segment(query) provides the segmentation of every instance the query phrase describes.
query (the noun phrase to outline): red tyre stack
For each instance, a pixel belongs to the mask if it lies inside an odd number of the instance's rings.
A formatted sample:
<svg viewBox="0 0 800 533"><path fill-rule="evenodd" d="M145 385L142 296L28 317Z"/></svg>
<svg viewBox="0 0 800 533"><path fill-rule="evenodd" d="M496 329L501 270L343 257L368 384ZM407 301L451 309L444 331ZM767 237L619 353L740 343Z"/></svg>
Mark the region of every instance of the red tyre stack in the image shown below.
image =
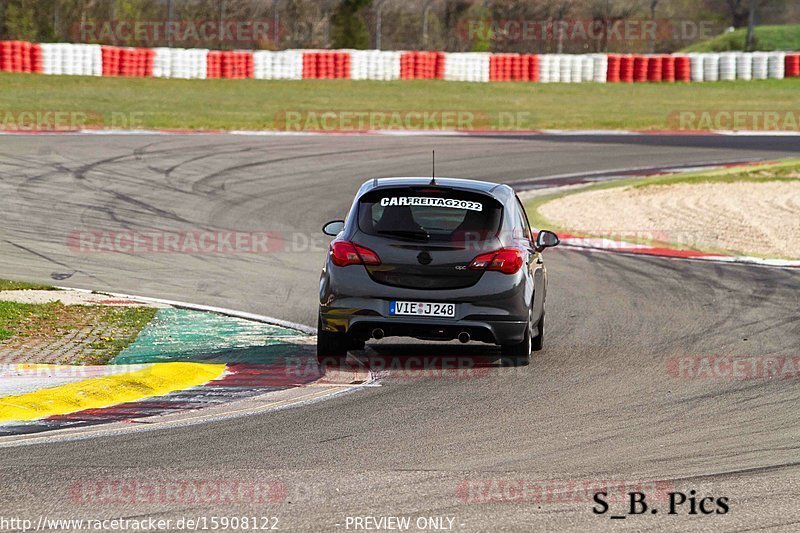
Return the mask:
<svg viewBox="0 0 800 533"><path fill-rule="evenodd" d="M320 54L322 62L322 79L335 79L336 63L336 52L325 52Z"/></svg>
<svg viewBox="0 0 800 533"><path fill-rule="evenodd" d="M621 65L621 60L622 56L615 54L608 54L607 59L607 74L606 81L610 83L620 82L621 77L620 73Z"/></svg>
<svg viewBox="0 0 800 533"><path fill-rule="evenodd" d="M529 60L527 55L523 55L515 54L512 58L512 63L511 76L514 81L529 81L529 69L528 64Z"/></svg>
<svg viewBox="0 0 800 533"><path fill-rule="evenodd" d="M316 52L304 52L303 55L303 79L315 79L316 77L317 65Z"/></svg>
<svg viewBox="0 0 800 533"><path fill-rule="evenodd" d="M634 58L634 74L633 81L638 83L639 82L646 82L648 79L648 71L649 59L647 56L637 55Z"/></svg>
<svg viewBox="0 0 800 533"><path fill-rule="evenodd" d="M136 72L137 66L138 55L135 49L131 48L123 48L120 61L121 69L121 75L127 77L134 76Z"/></svg>
<svg viewBox="0 0 800 533"><path fill-rule="evenodd" d="M5 72L11 72L11 41L0 41L0 71Z"/></svg>
<svg viewBox="0 0 800 533"><path fill-rule="evenodd" d="M648 56L647 59L647 81L652 82L662 82L662 60L661 56Z"/></svg>
<svg viewBox="0 0 800 533"><path fill-rule="evenodd" d="M630 55L623 55L620 59L620 82L631 83L634 81L634 57Z"/></svg>
<svg viewBox="0 0 800 533"><path fill-rule="evenodd" d="M338 79L349 79L351 75L351 65L350 54L346 52L335 52L335 60L334 77Z"/></svg>
<svg viewBox="0 0 800 533"><path fill-rule="evenodd" d="M667 82L675 82L675 57L671 55L662 55L661 58L661 67L662 81Z"/></svg>
<svg viewBox="0 0 800 533"><path fill-rule="evenodd" d="M434 79L444 79L446 56L445 52L433 52L434 56L435 63L434 68Z"/></svg>
<svg viewBox="0 0 800 533"><path fill-rule="evenodd" d="M498 54L492 54L490 57L490 72L489 81L501 81L501 77L502 73L501 64L505 56Z"/></svg>
<svg viewBox="0 0 800 533"><path fill-rule="evenodd" d="M785 77L800 77L800 53L788 53L785 57Z"/></svg>
<svg viewBox="0 0 800 533"><path fill-rule="evenodd" d="M675 56L674 61L675 81L682 82L687 82L691 81L691 62L689 56Z"/></svg>
<svg viewBox="0 0 800 533"><path fill-rule="evenodd" d="M22 41L11 41L11 72L22 72Z"/></svg>
<svg viewBox="0 0 800 533"><path fill-rule="evenodd" d="M31 55L32 44L28 42L21 42L21 67L20 72L28 73L32 72Z"/></svg>
<svg viewBox="0 0 800 533"><path fill-rule="evenodd" d="M415 75L418 79L430 79L434 76L435 59L430 52L420 52L417 56L417 61L415 65L416 70Z"/></svg>
<svg viewBox="0 0 800 533"><path fill-rule="evenodd" d="M527 56L528 60L528 77L529 81L534 82L539 82L539 70L540 66L539 59L539 55L532 54Z"/></svg>
<svg viewBox="0 0 800 533"><path fill-rule="evenodd" d="M147 48L148 49L144 49L145 61L145 66L143 75L146 77L153 77L153 72L155 57L155 50Z"/></svg>
<svg viewBox="0 0 800 533"><path fill-rule="evenodd" d="M242 56L243 56L244 70L243 74L245 78L250 79L255 77L254 64L254 57L253 53L249 52L241 52Z"/></svg>
<svg viewBox="0 0 800 533"><path fill-rule="evenodd" d="M101 46L102 64L102 74L107 77L112 76L116 76L119 74L120 62L120 48L109 46Z"/></svg>
<svg viewBox="0 0 800 533"><path fill-rule="evenodd" d="M414 79L415 69L415 58L416 52L405 52L401 54L400 63L400 75L401 79Z"/></svg>
<svg viewBox="0 0 800 533"><path fill-rule="evenodd" d="M221 54L221 59L220 63L221 67L220 76L222 78L232 78L233 72L233 68L232 53L228 51L223 51Z"/></svg>
<svg viewBox="0 0 800 533"><path fill-rule="evenodd" d="M217 79L221 77L221 72L222 52L218 51L209 51L207 55L206 64L206 78L211 79Z"/></svg>
<svg viewBox="0 0 800 533"><path fill-rule="evenodd" d="M43 73L43 63L42 50L40 44L33 44L31 48L31 71L35 73Z"/></svg>

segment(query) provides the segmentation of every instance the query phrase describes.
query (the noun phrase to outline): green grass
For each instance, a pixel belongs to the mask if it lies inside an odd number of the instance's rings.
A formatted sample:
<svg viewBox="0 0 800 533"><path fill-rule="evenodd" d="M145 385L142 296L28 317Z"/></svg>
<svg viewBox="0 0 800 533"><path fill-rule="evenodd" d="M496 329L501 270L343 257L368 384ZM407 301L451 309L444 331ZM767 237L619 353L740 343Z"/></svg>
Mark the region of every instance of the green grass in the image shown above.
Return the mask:
<svg viewBox="0 0 800 533"><path fill-rule="evenodd" d="M105 307L103 319L112 329L111 335L102 338L88 346L99 353L94 354L91 359L82 362L89 364L104 364L111 360L134 341L140 332L156 315L158 309L152 308L125 308Z"/></svg>
<svg viewBox="0 0 800 533"><path fill-rule="evenodd" d="M22 117L20 112L76 112L86 116L86 126L216 130L239 129L282 129L280 113L316 111L434 112L453 111L473 114L472 128L479 129L560 129L672 129L676 112L705 110L795 112L800 79L742 81L696 84L597 84L469 83L438 81L403 81L389 82L334 80L310 80L300 81L131 79L33 75L0 73L0 129L14 127ZM505 114L505 124L500 122L501 113ZM113 121L114 116L126 119Z"/></svg>
<svg viewBox="0 0 800 533"><path fill-rule="evenodd" d="M723 183L744 182L789 181L800 181L800 159L790 159L779 162L740 167L724 168L711 171L704 171L649 177L640 177L601 182L576 189L539 196L526 200L525 205L531 225L536 228L571 234L573 230L546 218L539 212L539 208L546 203L568 195L603 189L632 187L639 188L680 184L692 184L712 182ZM638 238L634 240L618 235L621 240L638 244L665 245L678 249L689 249L683 244L654 241ZM691 249L714 253L724 253L727 251L713 248L691 248ZM609 235L596 235L588 234L587 237L609 237Z"/></svg>
<svg viewBox="0 0 800 533"><path fill-rule="evenodd" d="M57 290L56 288L48 285L24 282L5 280L0 279L0 291L17 290Z"/></svg>
<svg viewBox="0 0 800 533"><path fill-rule="evenodd" d="M94 331L103 332L103 336L77 347L69 353L68 357L58 362L65 364L105 364L135 340L142 328L152 320L158 310L151 308L122 308L106 306L66 306L58 302L42 304L30 304L0 301L0 341L8 341L24 347L26 342L55 342L62 338L73 336L77 330L82 330L88 327Z"/></svg>
<svg viewBox="0 0 800 533"><path fill-rule="evenodd" d="M772 25L770 26L757 26L755 30L756 44L755 48L760 51L791 50L800 50L800 25ZM722 34L708 40L696 43L681 51L685 52L710 52L741 51L745 49L746 33L746 28Z"/></svg>

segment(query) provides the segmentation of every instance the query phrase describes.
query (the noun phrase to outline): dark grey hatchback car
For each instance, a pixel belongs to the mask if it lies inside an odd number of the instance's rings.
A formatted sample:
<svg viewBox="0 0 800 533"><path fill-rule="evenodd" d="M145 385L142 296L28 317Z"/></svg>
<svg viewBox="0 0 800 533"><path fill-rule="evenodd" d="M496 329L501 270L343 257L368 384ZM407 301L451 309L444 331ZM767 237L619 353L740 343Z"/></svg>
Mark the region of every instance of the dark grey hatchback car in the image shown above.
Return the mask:
<svg viewBox="0 0 800 533"><path fill-rule="evenodd" d="M473 340L500 345L504 363L526 365L532 352L543 348L547 277L541 251L560 243L554 232L540 231L534 242L525 210L509 185L462 179L430 178L383 178L366 181L357 193L346 220L329 222L322 230L333 239L321 276L317 352L321 361L345 359L348 349L362 349L366 340L399 336L429 340L469 342Z"/></svg>

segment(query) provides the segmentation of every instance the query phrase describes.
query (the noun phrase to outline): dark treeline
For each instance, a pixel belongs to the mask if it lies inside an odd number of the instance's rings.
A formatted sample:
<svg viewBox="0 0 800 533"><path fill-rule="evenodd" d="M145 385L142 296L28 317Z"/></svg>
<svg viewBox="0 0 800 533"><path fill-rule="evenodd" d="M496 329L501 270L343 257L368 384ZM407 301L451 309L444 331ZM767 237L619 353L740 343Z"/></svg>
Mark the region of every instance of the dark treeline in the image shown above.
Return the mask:
<svg viewBox="0 0 800 533"><path fill-rule="evenodd" d="M756 6L755 23L788 23L800 21L800 2L787 0L539 0L117 0L0 0L0 38L49 42L89 42L120 45L274 49L297 48L338 48L435 49L451 51L544 52L638 51L670 52L728 29L747 26L751 7Z"/></svg>

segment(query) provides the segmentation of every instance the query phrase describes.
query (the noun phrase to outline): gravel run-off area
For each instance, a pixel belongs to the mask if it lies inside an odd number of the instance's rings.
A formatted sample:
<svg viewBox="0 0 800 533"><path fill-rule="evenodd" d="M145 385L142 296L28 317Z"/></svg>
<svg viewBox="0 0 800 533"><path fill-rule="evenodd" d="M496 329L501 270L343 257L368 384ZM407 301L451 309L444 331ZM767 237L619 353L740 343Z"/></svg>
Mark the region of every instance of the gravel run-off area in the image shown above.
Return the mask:
<svg viewBox="0 0 800 533"><path fill-rule="evenodd" d="M573 234L606 236L639 241L652 241L674 244L682 248L721 251L753 256L792 259L800 259L800 180L687 183L638 187L624 187L594 190L567 195L539 206L539 214Z"/></svg>

